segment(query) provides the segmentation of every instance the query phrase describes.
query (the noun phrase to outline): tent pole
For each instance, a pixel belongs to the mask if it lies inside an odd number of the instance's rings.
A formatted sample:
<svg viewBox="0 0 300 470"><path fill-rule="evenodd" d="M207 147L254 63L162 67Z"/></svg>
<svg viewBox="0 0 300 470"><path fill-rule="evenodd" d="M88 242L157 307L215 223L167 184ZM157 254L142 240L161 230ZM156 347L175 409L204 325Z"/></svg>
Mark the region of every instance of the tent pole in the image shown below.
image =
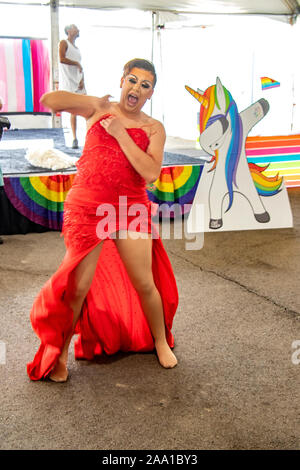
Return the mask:
<svg viewBox="0 0 300 470"><path fill-rule="evenodd" d="M254 79L255 63L255 50L253 47L252 56L252 80L251 97L251 103L255 102L254 101Z"/></svg>
<svg viewBox="0 0 300 470"><path fill-rule="evenodd" d="M51 32L50 31L51 43L51 71L52 91L57 90L59 81L58 64L58 55L59 33L59 0L51 0L50 3ZM56 114L52 114L52 128L61 128L61 117L60 113Z"/></svg>
<svg viewBox="0 0 300 470"><path fill-rule="evenodd" d="M152 40L151 55L151 59L152 63L154 59L154 44L155 28L155 18L156 12L154 11L152 11Z"/></svg>
<svg viewBox="0 0 300 470"><path fill-rule="evenodd" d="M151 55L151 61L153 64L154 60L154 50L155 32L155 18L156 12L154 11L152 11L152 38ZM153 108L152 102L153 98L151 98L150 105L150 114L152 118Z"/></svg>
<svg viewBox="0 0 300 470"><path fill-rule="evenodd" d="M296 65L296 61L293 61L292 82L292 103L291 122L291 132L295 131L294 130L294 125L295 109L297 102L296 104L295 93L295 85ZM297 44L297 31L294 26L295 22L294 21L291 25L292 29L291 33L292 37L292 44ZM297 112L297 107L296 110Z"/></svg>

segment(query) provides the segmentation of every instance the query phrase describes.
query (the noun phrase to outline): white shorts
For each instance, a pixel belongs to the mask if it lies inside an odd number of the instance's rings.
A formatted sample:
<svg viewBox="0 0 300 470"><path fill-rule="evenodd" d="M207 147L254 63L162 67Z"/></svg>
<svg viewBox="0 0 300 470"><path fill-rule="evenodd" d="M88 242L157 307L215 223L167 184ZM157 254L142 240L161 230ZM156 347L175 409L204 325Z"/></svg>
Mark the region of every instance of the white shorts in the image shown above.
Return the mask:
<svg viewBox="0 0 300 470"><path fill-rule="evenodd" d="M87 94L85 87L85 86L81 89L78 88L74 90L73 87L69 87L62 84L62 85L57 88L61 91L66 91L75 93L80 94Z"/></svg>
<svg viewBox="0 0 300 470"><path fill-rule="evenodd" d="M81 89L78 88L75 92L75 93L79 94L83 94L86 95L87 93L85 87L84 87Z"/></svg>

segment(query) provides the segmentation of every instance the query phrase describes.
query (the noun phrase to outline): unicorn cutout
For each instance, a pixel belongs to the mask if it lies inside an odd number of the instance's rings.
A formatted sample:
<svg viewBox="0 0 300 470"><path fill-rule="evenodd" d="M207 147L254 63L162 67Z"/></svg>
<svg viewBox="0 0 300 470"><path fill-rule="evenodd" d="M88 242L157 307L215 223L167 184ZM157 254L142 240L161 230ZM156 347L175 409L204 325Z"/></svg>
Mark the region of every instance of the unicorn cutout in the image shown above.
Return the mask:
<svg viewBox="0 0 300 470"><path fill-rule="evenodd" d="M248 133L269 111L269 103L263 98L254 103L239 114L237 106L229 91L222 84L218 77L215 85L211 86L204 92L196 91L189 87L184 87L201 103L200 114L200 145L212 158L209 163L214 163L208 171L213 173L208 195L209 213L209 228L214 230L222 228L223 222L223 208L227 202L225 213L229 212L234 204L236 192L246 198L252 210L255 220L262 225L270 221L270 216L262 200L262 196L272 196L277 194L281 191L282 177L267 177L263 172L269 165L262 167L252 163L248 163L245 150L245 144Z"/></svg>

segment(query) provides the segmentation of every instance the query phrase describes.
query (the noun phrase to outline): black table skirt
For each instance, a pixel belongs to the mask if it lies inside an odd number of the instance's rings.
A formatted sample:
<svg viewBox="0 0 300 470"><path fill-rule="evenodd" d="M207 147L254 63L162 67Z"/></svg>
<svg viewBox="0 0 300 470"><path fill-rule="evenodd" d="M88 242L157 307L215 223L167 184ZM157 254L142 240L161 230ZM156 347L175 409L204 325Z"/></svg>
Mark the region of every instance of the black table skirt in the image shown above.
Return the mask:
<svg viewBox="0 0 300 470"><path fill-rule="evenodd" d="M3 187L0 187L0 235L25 234L31 232L41 233L44 232L51 231L50 229L41 225L35 223L31 221L27 218L18 212L13 206L7 197Z"/></svg>

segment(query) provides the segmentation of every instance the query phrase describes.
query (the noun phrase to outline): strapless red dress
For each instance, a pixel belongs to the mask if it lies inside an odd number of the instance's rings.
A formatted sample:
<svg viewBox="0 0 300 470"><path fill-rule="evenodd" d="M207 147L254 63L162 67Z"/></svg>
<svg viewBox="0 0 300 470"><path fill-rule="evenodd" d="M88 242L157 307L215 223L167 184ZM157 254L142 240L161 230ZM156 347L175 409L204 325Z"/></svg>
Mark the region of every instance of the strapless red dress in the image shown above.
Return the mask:
<svg viewBox="0 0 300 470"><path fill-rule="evenodd" d="M96 356L105 353L110 355L120 351L146 352L154 350L154 341L137 293L132 284L113 240L115 232L121 229L129 229L139 216L139 224L135 231L152 233L152 268L154 280L161 296L163 305L167 340L170 347L174 347L174 339L171 331L173 320L178 304L178 291L171 264L151 217L152 205L147 196L145 180L137 173L126 157L115 138L109 135L101 125L99 120L88 130L82 155L77 164L77 172L73 185L68 194L64 206L64 220L62 233L67 248L65 256L57 271L46 283L34 301L30 316L33 329L40 339L41 344L32 362L27 365L27 371L31 380L38 380L46 377L55 365L62 350L66 339L72 331L73 312L63 299L72 271L88 253L104 240L93 280L82 309L75 331L78 335L75 344L75 358L91 360ZM134 141L144 152L150 141L143 129L130 127L127 132ZM113 208L111 219L107 217L107 212L99 211L99 206ZM135 209L142 206L143 210L137 214ZM99 222L103 223L99 232Z"/></svg>

